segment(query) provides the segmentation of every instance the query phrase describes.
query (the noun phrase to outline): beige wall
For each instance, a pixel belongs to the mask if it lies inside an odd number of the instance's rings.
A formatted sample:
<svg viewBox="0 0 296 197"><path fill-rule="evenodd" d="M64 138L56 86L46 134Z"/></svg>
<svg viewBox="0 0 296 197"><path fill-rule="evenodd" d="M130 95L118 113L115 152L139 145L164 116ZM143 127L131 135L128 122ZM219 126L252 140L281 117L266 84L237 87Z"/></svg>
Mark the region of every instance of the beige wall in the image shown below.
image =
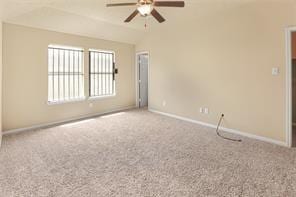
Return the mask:
<svg viewBox="0 0 296 197"><path fill-rule="evenodd" d="M206 17L199 21L191 20L172 26L168 23L160 26L156 34L151 32L144 41L136 46L136 51L148 50L150 54L150 108L213 124L217 124L220 113L225 113L225 127L278 140L285 141L285 67L286 56L285 28L292 25L296 25L295 4L291 1L257 1L210 17ZM280 67L280 76L271 75L272 67ZM199 113L199 107L208 107L210 111L209 115ZM161 105L165 99L166 106Z"/></svg>
<svg viewBox="0 0 296 197"><path fill-rule="evenodd" d="M2 137L2 22L0 19L0 145L1 147Z"/></svg>
<svg viewBox="0 0 296 197"><path fill-rule="evenodd" d="M132 45L77 36L9 24L4 23L3 28L3 124L4 131L18 128L64 120L75 117L102 112L135 105L135 98L134 81L135 83L134 59L135 47ZM47 46L50 44L56 44L70 46L83 47L85 50L85 74L88 73L88 61L87 50L90 48L116 51L116 64L119 69L119 73L116 77L116 97L92 101L87 101L56 105L47 105ZM85 81L85 95L88 95L88 78ZM93 108L89 107L89 103L93 103Z"/></svg>

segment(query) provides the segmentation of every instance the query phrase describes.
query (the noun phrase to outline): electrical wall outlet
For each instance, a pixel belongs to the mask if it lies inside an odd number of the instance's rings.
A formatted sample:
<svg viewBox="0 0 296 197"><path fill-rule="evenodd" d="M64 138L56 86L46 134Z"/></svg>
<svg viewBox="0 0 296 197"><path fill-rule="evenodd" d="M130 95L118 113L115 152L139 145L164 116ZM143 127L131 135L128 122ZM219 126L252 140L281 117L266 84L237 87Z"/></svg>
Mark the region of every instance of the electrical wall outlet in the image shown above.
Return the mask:
<svg viewBox="0 0 296 197"><path fill-rule="evenodd" d="M165 99L162 103L163 107L167 106L166 105L166 103Z"/></svg>
<svg viewBox="0 0 296 197"><path fill-rule="evenodd" d="M204 107L206 108L202 107L200 107L199 112L205 114L209 114L209 108Z"/></svg>
<svg viewBox="0 0 296 197"><path fill-rule="evenodd" d="M201 107L200 106L199 112L202 113L204 112L203 108Z"/></svg>

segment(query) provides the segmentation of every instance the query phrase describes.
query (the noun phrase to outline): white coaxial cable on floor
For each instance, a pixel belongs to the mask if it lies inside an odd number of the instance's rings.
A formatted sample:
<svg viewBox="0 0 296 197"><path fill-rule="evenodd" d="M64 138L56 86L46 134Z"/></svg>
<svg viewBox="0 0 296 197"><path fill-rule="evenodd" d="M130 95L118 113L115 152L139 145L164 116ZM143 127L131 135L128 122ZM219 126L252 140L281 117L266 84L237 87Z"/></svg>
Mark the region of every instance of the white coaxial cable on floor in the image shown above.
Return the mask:
<svg viewBox="0 0 296 197"><path fill-rule="evenodd" d="M216 130L216 134L220 137L227 140L238 142L242 142L242 140L240 139L236 139L230 138L223 136L219 133L219 128L224 117L224 114L222 114L218 123Z"/></svg>

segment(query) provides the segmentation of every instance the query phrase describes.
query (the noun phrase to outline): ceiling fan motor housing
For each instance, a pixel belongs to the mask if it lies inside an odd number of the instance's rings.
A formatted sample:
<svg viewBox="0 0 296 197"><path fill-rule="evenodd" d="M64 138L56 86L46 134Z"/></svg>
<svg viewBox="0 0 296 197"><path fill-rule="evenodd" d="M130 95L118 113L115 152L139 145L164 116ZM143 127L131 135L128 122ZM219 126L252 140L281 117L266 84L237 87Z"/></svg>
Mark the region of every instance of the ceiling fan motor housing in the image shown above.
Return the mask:
<svg viewBox="0 0 296 197"><path fill-rule="evenodd" d="M138 4L141 5L149 4L147 5L152 4L153 4L153 0L138 0Z"/></svg>

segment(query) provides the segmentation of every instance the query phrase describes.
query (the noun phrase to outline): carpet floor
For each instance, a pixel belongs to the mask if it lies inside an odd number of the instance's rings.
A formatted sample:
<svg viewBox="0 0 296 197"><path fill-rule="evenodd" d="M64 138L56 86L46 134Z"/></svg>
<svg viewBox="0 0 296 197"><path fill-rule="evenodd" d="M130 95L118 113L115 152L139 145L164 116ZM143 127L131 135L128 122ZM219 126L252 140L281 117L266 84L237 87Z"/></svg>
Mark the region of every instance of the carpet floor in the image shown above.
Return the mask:
<svg viewBox="0 0 296 197"><path fill-rule="evenodd" d="M245 138L242 143L230 142L217 137L213 129L152 113L145 110L133 110L45 129L4 136L0 156L0 197L37 197L50 196L54 197L123 196L179 196L183 197L192 196L265 196L296 197L296 150Z"/></svg>

